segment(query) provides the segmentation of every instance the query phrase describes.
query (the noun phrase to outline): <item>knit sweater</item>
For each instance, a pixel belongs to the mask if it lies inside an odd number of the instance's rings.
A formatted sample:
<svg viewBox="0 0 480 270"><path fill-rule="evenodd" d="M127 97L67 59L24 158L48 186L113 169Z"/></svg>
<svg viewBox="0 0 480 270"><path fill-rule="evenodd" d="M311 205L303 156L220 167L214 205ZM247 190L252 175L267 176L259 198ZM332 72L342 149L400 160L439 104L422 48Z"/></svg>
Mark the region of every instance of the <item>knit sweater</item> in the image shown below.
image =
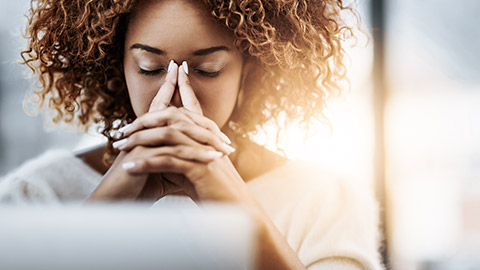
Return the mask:
<svg viewBox="0 0 480 270"><path fill-rule="evenodd" d="M247 186L280 231L286 238L292 249L297 253L299 258L308 269L383 269L380 263L378 248L379 239L378 224L378 207L369 188L337 177L323 170L299 161L287 161L284 165L247 182ZM29 161L0 180L0 202L17 204L28 203L53 203L58 204L74 201L81 202L87 199L101 180L102 176L69 151L63 150L52 150L35 159ZM156 205L169 200L179 200L178 196L167 196L159 201Z"/></svg>

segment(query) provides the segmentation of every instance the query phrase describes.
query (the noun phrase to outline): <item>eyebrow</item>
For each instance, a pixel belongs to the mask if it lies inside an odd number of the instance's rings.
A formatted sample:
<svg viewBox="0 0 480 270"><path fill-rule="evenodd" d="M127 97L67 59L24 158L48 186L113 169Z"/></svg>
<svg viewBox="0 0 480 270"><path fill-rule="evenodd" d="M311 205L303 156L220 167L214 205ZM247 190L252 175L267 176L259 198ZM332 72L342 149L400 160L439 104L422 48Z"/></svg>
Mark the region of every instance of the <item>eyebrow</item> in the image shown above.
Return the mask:
<svg viewBox="0 0 480 270"><path fill-rule="evenodd" d="M203 56L219 51L231 51L229 50L231 49L226 46L215 46L213 47L207 48L195 51L193 54L195 56ZM132 49L140 49L154 54L161 55L166 55L166 52L160 49L152 47L147 45L135 43L129 48Z"/></svg>
<svg viewBox="0 0 480 270"><path fill-rule="evenodd" d="M230 49L228 47L224 46L214 46L216 47L212 47L195 51L193 54L195 56L202 56L206 55L219 51L223 50L226 51L230 51Z"/></svg>
<svg viewBox="0 0 480 270"><path fill-rule="evenodd" d="M132 49L139 49L152 53L159 55L166 55L166 53L162 50L146 45L135 43L129 48Z"/></svg>

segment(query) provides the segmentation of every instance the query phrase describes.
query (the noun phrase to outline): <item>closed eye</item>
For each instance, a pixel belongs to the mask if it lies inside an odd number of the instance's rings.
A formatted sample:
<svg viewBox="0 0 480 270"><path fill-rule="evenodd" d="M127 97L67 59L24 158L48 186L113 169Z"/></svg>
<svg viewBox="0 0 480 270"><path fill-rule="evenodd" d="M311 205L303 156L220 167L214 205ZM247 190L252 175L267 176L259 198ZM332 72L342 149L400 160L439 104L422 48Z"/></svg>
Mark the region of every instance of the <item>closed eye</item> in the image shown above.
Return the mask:
<svg viewBox="0 0 480 270"><path fill-rule="evenodd" d="M213 72L209 72L199 69L194 69L194 71L202 76L209 77L214 78L212 77L217 77L219 75L220 71Z"/></svg>
<svg viewBox="0 0 480 270"><path fill-rule="evenodd" d="M161 68L156 70L147 70L140 68L139 67L138 73L144 75L150 76L154 76L160 74L161 72L165 72L166 70L165 68Z"/></svg>

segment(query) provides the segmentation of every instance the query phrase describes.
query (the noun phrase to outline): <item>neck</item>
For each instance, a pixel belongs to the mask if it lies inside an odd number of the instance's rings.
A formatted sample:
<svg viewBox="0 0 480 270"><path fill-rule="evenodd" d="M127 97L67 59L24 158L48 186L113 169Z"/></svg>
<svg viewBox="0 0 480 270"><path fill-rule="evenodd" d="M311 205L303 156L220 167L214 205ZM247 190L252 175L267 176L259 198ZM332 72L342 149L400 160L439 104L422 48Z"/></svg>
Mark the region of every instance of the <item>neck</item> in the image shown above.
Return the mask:
<svg viewBox="0 0 480 270"><path fill-rule="evenodd" d="M247 182L273 169L282 165L286 162L286 158L275 153L247 139L235 140L236 151L229 156L233 164L246 183Z"/></svg>

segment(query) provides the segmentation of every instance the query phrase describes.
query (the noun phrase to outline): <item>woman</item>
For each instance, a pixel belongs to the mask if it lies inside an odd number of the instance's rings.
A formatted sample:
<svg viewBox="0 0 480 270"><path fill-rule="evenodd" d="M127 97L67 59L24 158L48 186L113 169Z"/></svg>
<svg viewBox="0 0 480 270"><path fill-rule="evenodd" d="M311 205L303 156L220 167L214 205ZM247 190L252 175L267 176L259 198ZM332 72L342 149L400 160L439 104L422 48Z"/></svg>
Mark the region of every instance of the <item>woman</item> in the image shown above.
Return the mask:
<svg viewBox="0 0 480 270"><path fill-rule="evenodd" d="M53 121L75 122L86 127L93 123L101 124L102 133L110 140L107 145L74 156L68 153L51 153L26 165L8 176L2 183L0 198L5 201L34 200L38 201L79 199L89 202L102 200L145 200L156 201L168 195L188 197L197 202L214 201L239 204L252 214L259 227L257 265L261 269L379 269L376 241L376 219L375 204L371 197L324 175L306 165L290 161L254 143L249 137L268 121L283 118L301 120L308 123L312 117L321 114L326 97L336 92L338 80L343 77L342 52L339 35L346 31L339 15L345 9L341 1L184 1L163 0L125 1L110 0L96 1L51 1L33 1L28 28L29 48L21 54L25 63L38 74L41 86L36 97L58 113Z"/></svg>

